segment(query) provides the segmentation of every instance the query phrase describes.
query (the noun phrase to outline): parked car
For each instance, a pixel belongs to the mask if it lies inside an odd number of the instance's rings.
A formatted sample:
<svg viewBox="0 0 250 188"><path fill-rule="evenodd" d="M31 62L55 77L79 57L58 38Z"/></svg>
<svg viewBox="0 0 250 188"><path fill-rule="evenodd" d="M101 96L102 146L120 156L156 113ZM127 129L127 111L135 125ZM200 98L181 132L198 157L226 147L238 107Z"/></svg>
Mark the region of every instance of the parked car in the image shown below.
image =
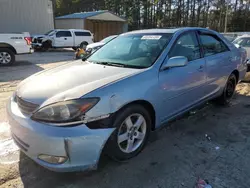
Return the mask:
<svg viewBox="0 0 250 188"><path fill-rule="evenodd" d="M244 48L247 52L247 58L250 59L250 35L244 35L239 37L238 37L232 42L235 44L239 46L240 47Z"/></svg>
<svg viewBox="0 0 250 188"><path fill-rule="evenodd" d="M246 72L246 52L238 49L221 35L214 31L201 28L178 28L176 29L159 29L143 30L126 33L119 36L105 45L87 58L85 62L78 60L34 75L21 82L16 91L8 102L7 110L13 138L22 151L37 163L51 170L58 171L76 171L96 168L102 152L106 153L114 159L121 161L130 159L142 151L149 137L150 132L166 124L170 120L211 99L216 98L218 103L225 104L229 103L232 98L237 84L244 76Z"/></svg>
<svg viewBox="0 0 250 188"><path fill-rule="evenodd" d="M247 52L247 73L244 79L244 81L250 81L250 72L249 74L250 68L250 35L243 35L238 37L232 42L239 48L244 48Z"/></svg>
<svg viewBox="0 0 250 188"><path fill-rule="evenodd" d="M31 38L29 33L27 32L23 32L25 33L0 33L0 65L13 65L11 64L15 63L15 55L31 53L33 52L31 45Z"/></svg>
<svg viewBox="0 0 250 188"><path fill-rule="evenodd" d="M93 35L90 31L86 30L74 29L55 29L57 30L52 30L43 35L39 35L33 36L32 43L33 47L36 49L48 50L50 48L70 48L77 49L77 47L90 44L93 43Z"/></svg>
<svg viewBox="0 0 250 188"><path fill-rule="evenodd" d="M87 52L92 53L94 51L95 51L100 48L105 44L117 37L117 35L113 35L105 38L99 42L93 43L88 45L86 49Z"/></svg>

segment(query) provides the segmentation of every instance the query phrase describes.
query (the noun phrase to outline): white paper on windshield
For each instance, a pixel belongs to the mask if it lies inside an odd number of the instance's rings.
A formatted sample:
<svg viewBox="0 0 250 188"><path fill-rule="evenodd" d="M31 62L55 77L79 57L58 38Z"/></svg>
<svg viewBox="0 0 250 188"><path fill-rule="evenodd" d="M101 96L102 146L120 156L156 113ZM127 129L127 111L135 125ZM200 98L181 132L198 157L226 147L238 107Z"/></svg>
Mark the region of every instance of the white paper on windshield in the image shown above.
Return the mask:
<svg viewBox="0 0 250 188"><path fill-rule="evenodd" d="M145 35L144 37L143 35L141 39L144 40L158 40L163 36L159 35Z"/></svg>

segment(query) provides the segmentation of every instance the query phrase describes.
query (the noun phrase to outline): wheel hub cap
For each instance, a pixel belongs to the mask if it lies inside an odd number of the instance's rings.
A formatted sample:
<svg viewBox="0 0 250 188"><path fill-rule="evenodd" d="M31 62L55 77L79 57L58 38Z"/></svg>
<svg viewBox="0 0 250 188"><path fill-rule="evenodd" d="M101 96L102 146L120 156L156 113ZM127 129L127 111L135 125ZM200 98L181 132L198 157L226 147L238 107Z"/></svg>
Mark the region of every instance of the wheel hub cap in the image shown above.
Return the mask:
<svg viewBox="0 0 250 188"><path fill-rule="evenodd" d="M11 57L9 53L5 52L0 52L0 64L7 64L11 62Z"/></svg>
<svg viewBox="0 0 250 188"><path fill-rule="evenodd" d="M122 151L126 153L130 153L134 151L141 146L145 138L146 134L147 125L145 120L143 116L140 114L133 114L128 117L124 121L119 129L118 134L118 143L119 147Z"/></svg>

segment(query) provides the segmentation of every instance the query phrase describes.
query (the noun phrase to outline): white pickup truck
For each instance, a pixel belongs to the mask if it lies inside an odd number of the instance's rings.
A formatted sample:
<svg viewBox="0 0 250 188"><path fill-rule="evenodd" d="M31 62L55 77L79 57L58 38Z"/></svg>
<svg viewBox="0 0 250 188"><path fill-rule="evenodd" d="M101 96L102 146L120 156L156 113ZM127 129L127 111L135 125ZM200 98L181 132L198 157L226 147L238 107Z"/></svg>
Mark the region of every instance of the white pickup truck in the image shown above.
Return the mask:
<svg viewBox="0 0 250 188"><path fill-rule="evenodd" d="M48 50L50 48L71 48L75 49L78 47L86 46L89 44L93 43L93 35L89 30L73 29L56 29L50 31L43 35L38 35L32 36L32 45L34 49Z"/></svg>
<svg viewBox="0 0 250 188"><path fill-rule="evenodd" d="M32 53L31 40L30 34L27 32L23 32L25 33L0 33L0 66L3 65L12 65L15 61L15 55L23 54Z"/></svg>

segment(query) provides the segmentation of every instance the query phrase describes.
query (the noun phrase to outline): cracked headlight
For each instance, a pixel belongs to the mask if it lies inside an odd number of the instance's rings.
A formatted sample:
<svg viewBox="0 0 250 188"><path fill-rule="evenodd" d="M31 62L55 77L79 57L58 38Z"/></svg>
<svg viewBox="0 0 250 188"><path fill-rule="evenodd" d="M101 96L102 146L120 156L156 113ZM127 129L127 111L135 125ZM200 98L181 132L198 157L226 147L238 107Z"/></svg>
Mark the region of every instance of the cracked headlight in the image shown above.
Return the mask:
<svg viewBox="0 0 250 188"><path fill-rule="evenodd" d="M99 99L100 98L86 98L84 99L80 99L65 101L60 102L48 105L48 106L43 107L34 113L31 118L34 120L39 121L51 123L68 123L77 121L81 121L87 111L88 111L92 108L98 103Z"/></svg>

